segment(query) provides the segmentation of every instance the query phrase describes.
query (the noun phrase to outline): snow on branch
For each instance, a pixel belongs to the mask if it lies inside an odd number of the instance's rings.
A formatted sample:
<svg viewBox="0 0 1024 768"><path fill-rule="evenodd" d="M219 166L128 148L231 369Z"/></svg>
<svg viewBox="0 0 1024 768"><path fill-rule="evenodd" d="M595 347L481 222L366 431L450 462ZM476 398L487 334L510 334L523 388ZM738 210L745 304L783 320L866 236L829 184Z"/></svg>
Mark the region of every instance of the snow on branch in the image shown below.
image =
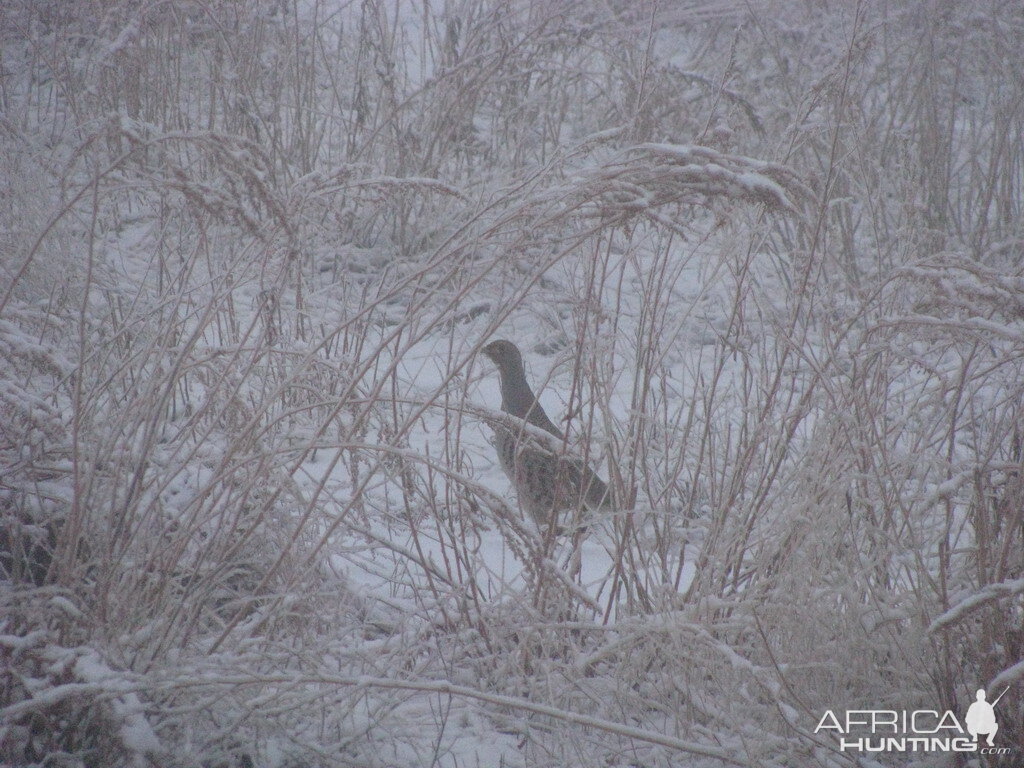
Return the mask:
<svg viewBox="0 0 1024 768"><path fill-rule="evenodd" d="M932 621L927 630L930 635L947 627L958 623L969 614L982 607L998 600L1024 593L1024 579L1018 579L988 585L964 599Z"/></svg>
<svg viewBox="0 0 1024 768"><path fill-rule="evenodd" d="M443 680L405 680L365 676L351 677L332 675L254 675L234 678L225 675L215 679L190 679L183 682L182 687L238 685L318 685L367 689L372 688L401 690L471 699L500 707L527 712L664 747L680 752L713 759L728 764L740 766L752 765L742 755L727 749L679 739L667 734L539 703L523 698L494 694L474 688L453 684Z"/></svg>
<svg viewBox="0 0 1024 768"><path fill-rule="evenodd" d="M561 189L552 190L578 199L582 198L604 215L645 213L667 204L707 204L710 200L725 199L764 205L768 210L795 213L800 209L795 201L810 196L810 191L793 172L784 166L737 155L724 154L703 146L647 143L627 148L603 165L581 170Z"/></svg>
<svg viewBox="0 0 1024 768"><path fill-rule="evenodd" d="M985 316L998 315L1010 320L1024 320L1024 276L1007 272L984 264L976 260L951 254L940 254L898 271L902 276L923 285L925 292L918 300L916 308L920 311L946 316L954 312L963 316Z"/></svg>
<svg viewBox="0 0 1024 768"><path fill-rule="evenodd" d="M6 682L17 695L5 697L6 705L0 709L0 722L13 725L33 720L51 727L73 730L78 719L87 713L102 731L108 755L117 754L124 759L123 765L148 765L164 754L163 745L146 717L144 704L138 693L141 689L139 681L132 673L115 670L106 663L97 650L86 646L69 648L56 645L48 632L36 631L24 636L0 634L0 656L11 667Z"/></svg>
<svg viewBox="0 0 1024 768"><path fill-rule="evenodd" d="M1003 670L992 680L988 687L992 690L998 690L1005 686L1011 685L1024 678L1024 661L1021 661Z"/></svg>
<svg viewBox="0 0 1024 768"><path fill-rule="evenodd" d="M968 341L987 342L993 339L1001 339L1019 343L1024 341L1024 328L1009 324L1001 323L979 317L953 318L939 317L923 314L910 314L892 317L876 324L877 328L913 329L919 338L927 338L930 334L939 338L958 338Z"/></svg>

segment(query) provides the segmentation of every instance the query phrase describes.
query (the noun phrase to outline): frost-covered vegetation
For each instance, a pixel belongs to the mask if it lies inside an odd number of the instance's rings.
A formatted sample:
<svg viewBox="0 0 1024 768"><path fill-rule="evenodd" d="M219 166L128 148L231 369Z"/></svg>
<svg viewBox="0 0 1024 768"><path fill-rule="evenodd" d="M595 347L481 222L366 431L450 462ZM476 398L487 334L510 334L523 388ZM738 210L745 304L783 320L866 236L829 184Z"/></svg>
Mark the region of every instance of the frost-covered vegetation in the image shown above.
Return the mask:
<svg viewBox="0 0 1024 768"><path fill-rule="evenodd" d="M17 1L3 4L0 147L0 764L107 766L857 766L857 757L814 729L826 709L966 709L978 687L1001 692L999 745L1024 743L1024 12L1003 0L664 2L542 0L166 2ZM552 536L523 519L489 442L498 402L494 369L475 353L496 336L516 340L547 408L625 503L572 535ZM952 765L936 754L874 754L875 765Z"/></svg>

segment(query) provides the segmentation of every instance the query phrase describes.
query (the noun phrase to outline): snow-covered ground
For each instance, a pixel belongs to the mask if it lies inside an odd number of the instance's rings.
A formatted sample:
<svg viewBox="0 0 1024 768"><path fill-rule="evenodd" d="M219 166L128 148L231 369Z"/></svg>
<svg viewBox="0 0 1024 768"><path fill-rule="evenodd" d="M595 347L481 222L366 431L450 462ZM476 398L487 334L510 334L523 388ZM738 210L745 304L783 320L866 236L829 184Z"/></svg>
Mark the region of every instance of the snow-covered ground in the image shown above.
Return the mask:
<svg viewBox="0 0 1024 768"><path fill-rule="evenodd" d="M944 748L858 752L821 724L825 712L948 710L961 719L979 687L998 697L998 753L969 753L965 766L1012 766L1022 759L1024 596L1024 228L1021 215L1024 156L1024 18L1002 3L788 3L366 2L95 4L72 2L4 7L0 96L0 620L0 764L115 766L936 766L959 765ZM516 342L543 407L623 502L558 535L525 517L495 457L491 425L500 406L497 372L479 348L497 337Z"/></svg>

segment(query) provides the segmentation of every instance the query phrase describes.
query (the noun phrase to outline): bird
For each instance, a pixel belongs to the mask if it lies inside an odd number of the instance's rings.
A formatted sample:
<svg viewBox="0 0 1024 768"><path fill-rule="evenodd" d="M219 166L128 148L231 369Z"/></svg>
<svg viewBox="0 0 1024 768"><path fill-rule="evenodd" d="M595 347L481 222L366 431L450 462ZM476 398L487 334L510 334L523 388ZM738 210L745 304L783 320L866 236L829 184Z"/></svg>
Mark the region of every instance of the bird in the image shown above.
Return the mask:
<svg viewBox="0 0 1024 768"><path fill-rule="evenodd" d="M608 487L581 459L564 454L565 436L551 421L528 384L521 352L513 342L502 339L489 342L480 351L496 365L499 373L502 411L548 433L558 441L544 440L523 428L517 429L507 423L494 424L495 442L500 465L514 487L520 506L529 514L542 530L552 522L559 512L587 508L592 510L613 508L613 499Z"/></svg>

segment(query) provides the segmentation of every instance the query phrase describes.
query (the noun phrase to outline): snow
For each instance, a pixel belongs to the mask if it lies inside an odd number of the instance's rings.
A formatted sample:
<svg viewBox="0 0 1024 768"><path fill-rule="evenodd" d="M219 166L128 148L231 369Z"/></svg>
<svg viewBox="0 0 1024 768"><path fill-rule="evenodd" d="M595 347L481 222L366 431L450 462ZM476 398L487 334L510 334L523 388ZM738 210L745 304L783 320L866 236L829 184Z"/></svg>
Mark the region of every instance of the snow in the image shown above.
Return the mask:
<svg viewBox="0 0 1024 768"><path fill-rule="evenodd" d="M993 678L989 686L994 690L998 690L1004 687L1011 686L1020 681L1024 676L1024 661L1020 661L1003 670Z"/></svg>
<svg viewBox="0 0 1024 768"><path fill-rule="evenodd" d="M1002 9L952 8L936 17L922 0L867 18L852 4L708 6L262 2L199 8L152 5L55 16L40 4L3 42L4 112L0 149L0 451L0 759L45 764L65 753L100 764L447 766L839 766L847 758L809 732L822 708L928 708L987 677L1005 687L1023 676L1013 640L1021 622L1020 434L1024 365L1019 185L1022 83L989 61L1019 61L1020 43ZM530 436L592 464L630 503L580 519L585 528L554 536L523 514L491 444L500 401L496 372L477 350L495 337L516 341L544 408L570 436L567 446L530 427ZM92 717L104 727L94 745L75 725ZM885 754L863 764L897 766L904 758Z"/></svg>
<svg viewBox="0 0 1024 768"><path fill-rule="evenodd" d="M134 763L139 766L147 765L146 755L159 755L163 750L161 743L145 717L143 704L134 692L126 692L109 700L114 716L120 723L118 731L121 741L128 750L138 753ZM94 653L80 655L75 664L75 672L79 678L87 683L91 683L107 692L122 691L131 685L118 673L111 669Z"/></svg>
<svg viewBox="0 0 1024 768"><path fill-rule="evenodd" d="M928 627L928 633L935 633L950 625L958 623L968 614L987 604L999 599L1013 596L1024 593L1024 579L1018 579L993 584L989 584L972 594L960 600L952 607L935 618Z"/></svg>

